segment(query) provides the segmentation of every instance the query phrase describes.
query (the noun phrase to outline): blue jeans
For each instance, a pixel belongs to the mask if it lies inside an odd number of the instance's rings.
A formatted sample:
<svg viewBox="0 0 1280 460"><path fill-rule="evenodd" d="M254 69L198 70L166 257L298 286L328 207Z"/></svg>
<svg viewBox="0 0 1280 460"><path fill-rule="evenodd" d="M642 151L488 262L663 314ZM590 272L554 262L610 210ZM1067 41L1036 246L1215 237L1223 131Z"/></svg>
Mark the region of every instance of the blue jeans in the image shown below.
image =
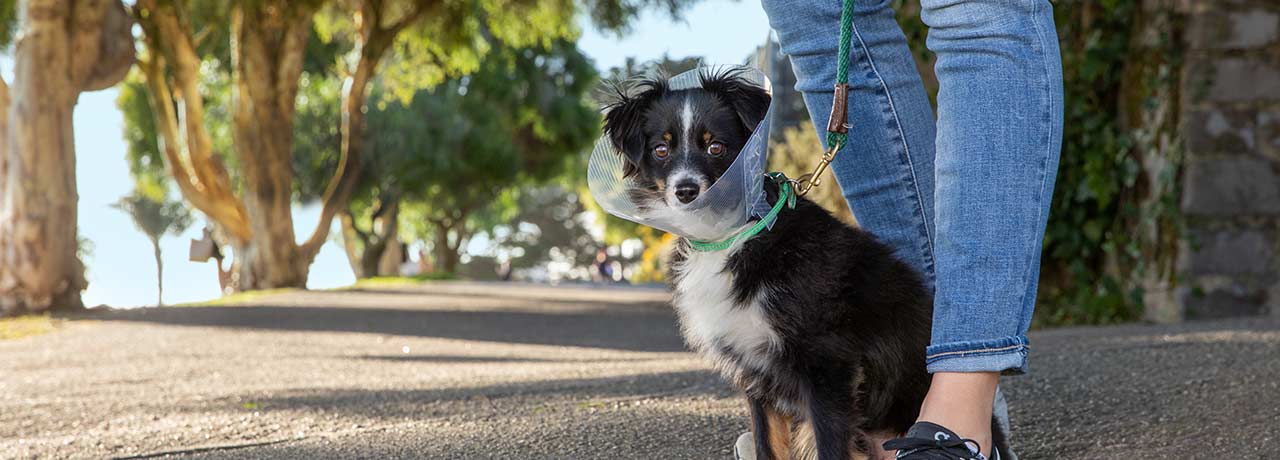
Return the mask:
<svg viewBox="0 0 1280 460"><path fill-rule="evenodd" d="M1035 302L1041 247L1060 154L1063 113L1061 65L1052 7L1048 0L922 0L921 20L929 27L927 46L937 54L936 72L940 85L936 120L910 51L887 0L860 0L856 3L850 72L849 141L832 163L833 172L859 224L896 249L898 255L920 270L935 292L932 339L926 353L929 372L1026 372L1028 347L1027 334ZM830 111L836 71L841 1L761 0L784 51L789 56L812 119L822 138Z"/></svg>

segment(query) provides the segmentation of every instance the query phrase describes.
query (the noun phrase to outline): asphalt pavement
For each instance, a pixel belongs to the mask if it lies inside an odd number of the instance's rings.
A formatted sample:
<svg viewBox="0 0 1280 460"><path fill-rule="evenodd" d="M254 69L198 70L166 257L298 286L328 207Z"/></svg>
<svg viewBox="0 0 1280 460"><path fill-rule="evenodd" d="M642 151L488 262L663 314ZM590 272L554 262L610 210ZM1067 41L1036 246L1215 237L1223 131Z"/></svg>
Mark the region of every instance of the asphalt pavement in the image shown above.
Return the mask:
<svg viewBox="0 0 1280 460"><path fill-rule="evenodd" d="M697 357L684 351L666 293L658 289L615 287L565 287L457 282L333 291L289 292L251 299L252 304L92 311L62 320L54 333L0 342L0 458L175 458L682 459L728 459L735 436L748 428L744 403ZM1280 318L1255 318L1166 326L1142 325L1033 331L1030 374L1003 380L1011 404L1015 446L1024 459L1276 459L1280 451Z"/></svg>

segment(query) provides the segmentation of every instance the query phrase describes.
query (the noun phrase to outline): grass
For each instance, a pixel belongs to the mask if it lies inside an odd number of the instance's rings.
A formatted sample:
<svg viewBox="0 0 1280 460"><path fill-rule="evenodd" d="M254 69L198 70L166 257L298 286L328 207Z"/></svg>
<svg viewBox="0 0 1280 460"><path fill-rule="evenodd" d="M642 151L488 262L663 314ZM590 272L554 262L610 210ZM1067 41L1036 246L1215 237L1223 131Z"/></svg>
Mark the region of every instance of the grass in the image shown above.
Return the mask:
<svg viewBox="0 0 1280 460"><path fill-rule="evenodd" d="M17 339L39 335L54 331L58 326L61 320L52 319L48 313L40 315L31 315L0 319L0 340L4 340Z"/></svg>
<svg viewBox="0 0 1280 460"><path fill-rule="evenodd" d="M378 287L412 285L419 284L424 282L433 281L454 280L458 279L456 275L449 273L432 273L412 276L390 276L376 277L361 279L351 286L342 289L366 287Z"/></svg>
<svg viewBox="0 0 1280 460"><path fill-rule="evenodd" d="M177 304L166 306L181 307L197 307L218 306L239 305L251 303L266 297L300 290L296 288L280 288L278 289L270 289L240 292L210 300Z"/></svg>
<svg viewBox="0 0 1280 460"><path fill-rule="evenodd" d="M210 300L167 305L174 307L197 307L251 305L264 298L284 293L293 292L302 290L295 288L272 289L240 292ZM432 273L423 275L407 276L392 276L361 279L349 286L336 288L334 290L339 291L357 288L401 286L414 285L429 281L456 280L458 276L448 273Z"/></svg>

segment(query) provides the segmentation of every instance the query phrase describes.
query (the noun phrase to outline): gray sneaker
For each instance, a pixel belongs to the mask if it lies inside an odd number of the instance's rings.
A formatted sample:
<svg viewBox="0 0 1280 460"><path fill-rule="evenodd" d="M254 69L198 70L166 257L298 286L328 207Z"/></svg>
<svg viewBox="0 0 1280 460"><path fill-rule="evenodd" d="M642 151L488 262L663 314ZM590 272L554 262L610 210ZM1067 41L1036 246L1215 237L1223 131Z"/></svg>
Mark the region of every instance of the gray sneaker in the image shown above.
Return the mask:
<svg viewBox="0 0 1280 460"><path fill-rule="evenodd" d="M756 460L756 455L753 434L750 432L743 432L737 439L735 443L734 454L736 460Z"/></svg>

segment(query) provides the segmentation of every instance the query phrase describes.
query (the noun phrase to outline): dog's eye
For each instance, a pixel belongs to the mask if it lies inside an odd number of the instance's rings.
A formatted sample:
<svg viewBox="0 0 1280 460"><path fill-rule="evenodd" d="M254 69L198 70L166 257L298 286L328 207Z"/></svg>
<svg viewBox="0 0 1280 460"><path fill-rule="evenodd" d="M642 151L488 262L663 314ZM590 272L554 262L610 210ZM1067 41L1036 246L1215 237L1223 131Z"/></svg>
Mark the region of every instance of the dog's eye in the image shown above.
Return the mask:
<svg viewBox="0 0 1280 460"><path fill-rule="evenodd" d="M725 147L722 143L714 142L707 146L707 153L713 156L718 156L724 153Z"/></svg>
<svg viewBox="0 0 1280 460"><path fill-rule="evenodd" d="M661 144L652 149L655 156L661 159L665 159L669 154L669 148L666 144Z"/></svg>

